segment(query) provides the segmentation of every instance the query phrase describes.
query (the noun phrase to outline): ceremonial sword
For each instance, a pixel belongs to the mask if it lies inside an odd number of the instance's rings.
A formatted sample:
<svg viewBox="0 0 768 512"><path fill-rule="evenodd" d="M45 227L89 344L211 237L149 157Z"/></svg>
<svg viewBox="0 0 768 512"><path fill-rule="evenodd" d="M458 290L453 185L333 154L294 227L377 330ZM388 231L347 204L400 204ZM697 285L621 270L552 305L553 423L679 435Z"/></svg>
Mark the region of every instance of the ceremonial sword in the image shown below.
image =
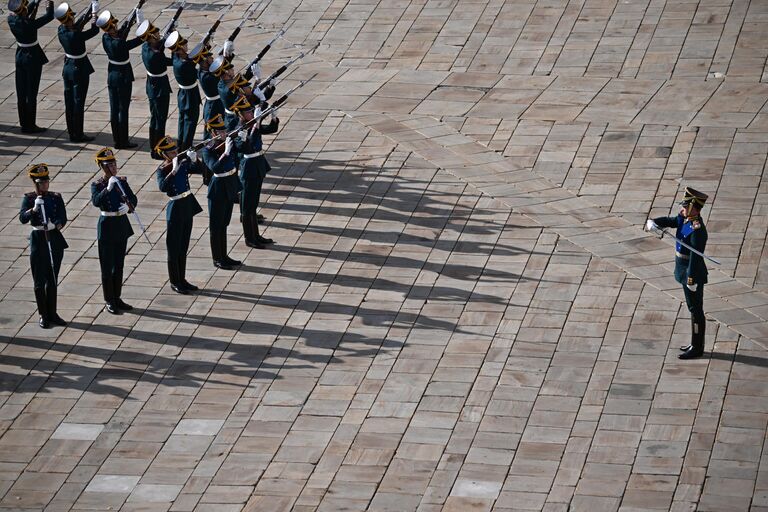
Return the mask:
<svg viewBox="0 0 768 512"><path fill-rule="evenodd" d="M674 236L677 243L684 247L688 249L693 253L698 255L718 265L721 265L721 262L713 258L708 256L694 248L690 245ZM659 227L656 223L651 220L652 226L651 231L659 235L659 239L663 239L664 235L673 236L666 228Z"/></svg>

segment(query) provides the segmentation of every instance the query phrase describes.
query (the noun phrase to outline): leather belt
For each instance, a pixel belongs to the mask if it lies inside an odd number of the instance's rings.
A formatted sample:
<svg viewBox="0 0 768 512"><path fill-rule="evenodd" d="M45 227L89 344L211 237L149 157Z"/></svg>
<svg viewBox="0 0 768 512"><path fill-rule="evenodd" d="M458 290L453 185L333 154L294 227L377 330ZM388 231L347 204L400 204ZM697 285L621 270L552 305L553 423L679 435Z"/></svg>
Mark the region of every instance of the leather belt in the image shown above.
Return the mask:
<svg viewBox="0 0 768 512"><path fill-rule="evenodd" d="M690 255L686 254L683 254L677 251L675 253L676 257L680 258L681 259L686 260L690 259Z"/></svg>
<svg viewBox="0 0 768 512"><path fill-rule="evenodd" d="M32 226L32 229L36 231L41 231L46 230L46 226ZM52 231L57 229L55 226L51 228L48 228L48 231Z"/></svg>
<svg viewBox="0 0 768 512"><path fill-rule="evenodd" d="M123 212L115 211L117 212L101 211L101 216L110 217L115 217L125 215L125 213Z"/></svg>
<svg viewBox="0 0 768 512"><path fill-rule="evenodd" d="M193 193L189 190L175 196L170 197L170 200L174 201L180 199L184 198L192 194Z"/></svg>
<svg viewBox="0 0 768 512"><path fill-rule="evenodd" d="M115 65L126 65L130 63L130 59L120 62L109 59L108 58L109 63Z"/></svg>
<svg viewBox="0 0 768 512"><path fill-rule="evenodd" d="M249 154L245 154L242 156L246 159L254 158L265 154L265 150L262 150L257 152Z"/></svg>
<svg viewBox="0 0 768 512"><path fill-rule="evenodd" d="M215 95L217 96L210 97L206 95L204 95L206 100L210 101L214 101L220 99L220 95Z"/></svg>
<svg viewBox="0 0 768 512"><path fill-rule="evenodd" d="M87 52L82 53L84 54L78 55L73 55L66 53L65 52L65 57L75 60L81 59L87 56Z"/></svg>
<svg viewBox="0 0 768 512"><path fill-rule="evenodd" d="M149 77L156 78L167 76L167 70L159 74L154 74L148 71L146 71L146 73Z"/></svg>
<svg viewBox="0 0 768 512"><path fill-rule="evenodd" d="M183 85L177 82L178 87L181 89L187 90L195 88L198 86L198 81L196 80L193 84L189 85Z"/></svg>
<svg viewBox="0 0 768 512"><path fill-rule="evenodd" d="M21 48L28 48L40 45L36 39L33 43L25 43L17 42L17 45Z"/></svg>
<svg viewBox="0 0 768 512"><path fill-rule="evenodd" d="M236 170L237 169L233 169L229 171L224 173L220 173L218 174L214 173L213 176L219 178L227 177L232 175L235 174Z"/></svg>

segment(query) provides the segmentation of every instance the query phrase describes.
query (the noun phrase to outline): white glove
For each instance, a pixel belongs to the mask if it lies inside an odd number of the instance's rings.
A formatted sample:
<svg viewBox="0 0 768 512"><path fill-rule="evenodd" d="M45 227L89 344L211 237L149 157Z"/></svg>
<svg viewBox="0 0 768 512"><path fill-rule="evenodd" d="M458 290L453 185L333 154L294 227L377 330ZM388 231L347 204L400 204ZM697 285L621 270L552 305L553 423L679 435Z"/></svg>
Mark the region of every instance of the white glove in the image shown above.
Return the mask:
<svg viewBox="0 0 768 512"><path fill-rule="evenodd" d="M127 204L123 203L122 203L119 208L118 211L119 212L122 214L126 214L129 212L129 208Z"/></svg>
<svg viewBox="0 0 768 512"><path fill-rule="evenodd" d="M279 119L277 117L277 112L275 111L273 111L270 116L270 121L273 122Z"/></svg>
<svg viewBox="0 0 768 512"><path fill-rule="evenodd" d="M232 138L228 137L225 141L225 149L224 154L229 156L234 145L234 142Z"/></svg>
<svg viewBox="0 0 768 512"><path fill-rule="evenodd" d="M186 152L187 156L191 162L196 162L198 158L196 151L193 150L193 149L188 149Z"/></svg>
<svg viewBox="0 0 768 512"><path fill-rule="evenodd" d="M56 225L52 222L49 219L46 226L46 227L48 231L56 229Z"/></svg>
<svg viewBox="0 0 768 512"><path fill-rule="evenodd" d="M262 102L266 101L266 98L263 92L258 86L259 85L255 85L253 88L253 92L256 97Z"/></svg>
<svg viewBox="0 0 768 512"><path fill-rule="evenodd" d="M647 219L645 226L645 230L648 231L652 231L655 226L655 224L653 220L651 219Z"/></svg>
<svg viewBox="0 0 768 512"><path fill-rule="evenodd" d="M248 132L244 129L243 129L239 131L238 132L237 136L243 141L247 140L248 134Z"/></svg>
<svg viewBox="0 0 768 512"><path fill-rule="evenodd" d="M108 191L112 191L115 186L116 186L118 182L118 178L115 176L113 176L109 178L107 189Z"/></svg>
<svg viewBox="0 0 768 512"><path fill-rule="evenodd" d="M137 9L136 12L136 18L137 24L142 24L145 19L145 18L141 9Z"/></svg>
<svg viewBox="0 0 768 512"><path fill-rule="evenodd" d="M687 284L686 286L690 291L695 293L697 291L698 285L699 284Z"/></svg>
<svg viewBox="0 0 768 512"><path fill-rule="evenodd" d="M174 175L177 173L179 165L178 158L178 156L177 156L173 158L172 163L172 167L171 174Z"/></svg>
<svg viewBox="0 0 768 512"><path fill-rule="evenodd" d="M259 80L262 74L262 70L259 63L254 63L250 65L250 70L253 75L257 81Z"/></svg>
<svg viewBox="0 0 768 512"><path fill-rule="evenodd" d="M254 111L254 118L258 118L261 116L262 112L261 108L259 107L257 107Z"/></svg>
<svg viewBox="0 0 768 512"><path fill-rule="evenodd" d="M34 203L33 211L37 213L44 204L44 200L41 196L37 196L37 197L34 202Z"/></svg>
<svg viewBox="0 0 768 512"><path fill-rule="evenodd" d="M99 1L97 0L92 0L91 3L91 12L95 14L99 9Z"/></svg>
<svg viewBox="0 0 768 512"><path fill-rule="evenodd" d="M223 53L225 57L230 58L234 55L234 45L232 41L226 40L228 41L225 41L223 49Z"/></svg>

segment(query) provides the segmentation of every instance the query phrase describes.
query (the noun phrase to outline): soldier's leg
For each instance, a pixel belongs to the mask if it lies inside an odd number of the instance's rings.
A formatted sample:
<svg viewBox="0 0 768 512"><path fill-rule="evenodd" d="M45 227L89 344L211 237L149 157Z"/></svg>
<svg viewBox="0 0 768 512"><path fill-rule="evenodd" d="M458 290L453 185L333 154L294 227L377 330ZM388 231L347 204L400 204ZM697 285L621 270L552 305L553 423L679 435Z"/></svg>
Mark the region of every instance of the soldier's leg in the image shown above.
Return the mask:
<svg viewBox="0 0 768 512"><path fill-rule="evenodd" d="M57 312L57 288L58 290L57 277L60 275L61 263L63 259L63 248L54 246L52 250L53 254L55 274L52 272L46 285L47 310L49 315L50 322L56 325L62 326L66 326L67 322L60 317Z"/></svg>
<svg viewBox="0 0 768 512"><path fill-rule="evenodd" d="M75 127L77 131L77 137L87 141L91 137L86 137L84 133L84 117L86 105L87 93L89 86L89 76L85 75L82 79L76 82L75 81L73 98L75 107L74 112L74 117Z"/></svg>
<svg viewBox="0 0 768 512"><path fill-rule="evenodd" d="M74 114L75 104L75 93L74 82L70 80L65 79L63 80L64 90L65 116L67 130L70 140L77 139L77 131Z"/></svg>
<svg viewBox="0 0 768 512"><path fill-rule="evenodd" d="M47 280L47 270L50 266L49 262L47 266L43 265L45 263L38 252L30 250L30 265L32 272L34 287L34 291L39 317L38 323L41 327L46 329L50 327L49 320L49 316L47 310L47 305L45 285Z"/></svg>
<svg viewBox="0 0 768 512"><path fill-rule="evenodd" d="M211 112L211 108L212 102L206 99L203 108L203 140L210 138L210 134L206 126L206 121L212 117L210 114Z"/></svg>
<svg viewBox="0 0 768 512"><path fill-rule="evenodd" d="M180 243L179 266L181 282L186 284L186 265L192 230L193 224L193 217L186 219L180 229Z"/></svg>
<svg viewBox="0 0 768 512"><path fill-rule="evenodd" d="M688 289L684 284L683 289L686 300L686 304L691 316L691 345L677 357L681 359L691 359L699 357L703 354L704 349L705 319L703 311L703 286L700 284L695 292Z"/></svg>
<svg viewBox="0 0 768 512"><path fill-rule="evenodd" d="M98 243L99 261L101 273L103 295L107 311L113 314L120 313L115 304L115 299L113 283L114 253L114 247L112 243L99 240Z"/></svg>
<svg viewBox="0 0 768 512"><path fill-rule="evenodd" d="M219 212L219 207L218 202L209 198L208 200L209 222L209 232L212 260L213 258L214 263L222 261L223 257L221 253L221 246L220 239L221 229L218 222Z"/></svg>
<svg viewBox="0 0 768 512"><path fill-rule="evenodd" d="M170 100L170 94L163 94L157 101L157 112L158 116L157 121L157 134L158 140L166 135L166 124L168 116Z"/></svg>
<svg viewBox="0 0 768 512"><path fill-rule="evenodd" d="M19 125L22 131L26 131L28 128L28 120L27 107L28 101L27 97L28 93L27 89L28 85L27 73L24 69L24 67L17 64L15 72L15 80Z"/></svg>
<svg viewBox="0 0 768 512"><path fill-rule="evenodd" d="M122 310L130 310L134 308L122 300L121 296L123 281L124 262L127 248L127 238L122 238L114 242L115 258L115 263L113 272L113 284L115 296L115 301L118 307Z"/></svg>
<svg viewBox="0 0 768 512"><path fill-rule="evenodd" d="M30 65L25 67L25 71L27 76L26 83L26 106L27 128L34 133L45 131L45 129L37 127L36 122L37 99L42 71L42 65Z"/></svg>
<svg viewBox="0 0 768 512"><path fill-rule="evenodd" d="M242 264L241 261L233 259L228 256L228 248L226 230L231 220L234 203L230 201L226 201L226 203L223 207L223 216L222 216L224 227L221 241L222 245L221 251L224 256L224 261L230 266L237 266Z"/></svg>
<svg viewBox="0 0 768 512"><path fill-rule="evenodd" d="M185 128L186 149L190 147L194 144L194 141L196 130L200 115L200 109L199 104L193 104L191 108L187 112L187 124Z"/></svg>
<svg viewBox="0 0 768 512"><path fill-rule="evenodd" d="M129 110L131 101L132 87L132 83L123 84L120 88L118 100L119 100L119 125L121 140L123 147L128 149L137 147L137 145L130 142L129 131Z"/></svg>
<svg viewBox="0 0 768 512"><path fill-rule="evenodd" d="M149 135L149 141L151 157L154 159L162 160L163 158L160 154L155 151L154 148L164 134L159 131L159 127L165 122L161 122L160 118L162 114L162 111L159 107L159 100L155 98L150 98L149 101L150 112Z"/></svg>
<svg viewBox="0 0 768 512"><path fill-rule="evenodd" d="M179 227L175 221L171 220L167 224L166 240L167 256L167 262L170 285L178 286L181 282L180 269L178 263L181 242L180 238Z"/></svg>
<svg viewBox="0 0 768 512"><path fill-rule="evenodd" d="M121 146L122 142L121 135L121 121L120 110L121 106L120 97L120 91L118 86L109 85L108 89L110 112L110 124L113 138L114 146L117 147Z"/></svg>

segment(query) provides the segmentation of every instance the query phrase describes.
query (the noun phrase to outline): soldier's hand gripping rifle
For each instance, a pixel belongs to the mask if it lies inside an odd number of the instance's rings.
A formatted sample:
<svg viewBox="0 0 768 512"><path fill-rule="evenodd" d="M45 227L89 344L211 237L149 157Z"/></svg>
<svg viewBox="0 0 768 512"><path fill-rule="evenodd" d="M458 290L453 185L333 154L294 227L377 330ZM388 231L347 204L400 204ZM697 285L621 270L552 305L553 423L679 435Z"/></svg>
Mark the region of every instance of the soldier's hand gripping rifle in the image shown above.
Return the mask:
<svg viewBox="0 0 768 512"><path fill-rule="evenodd" d="M175 12L172 18L161 31L161 40L164 41L168 36L174 30L180 16L186 4L186 0L182 0L181 4L179 6Z"/></svg>
<svg viewBox="0 0 768 512"><path fill-rule="evenodd" d="M138 13L146 1L147 0L139 0L135 8L131 12L129 16L123 23L118 30L118 34L121 39L127 39L130 29L137 20Z"/></svg>
<svg viewBox="0 0 768 512"><path fill-rule="evenodd" d="M218 54L223 55L229 63L234 57L233 48L233 44L236 38L239 34L245 22L249 20L251 15L261 3L261 0L260 2L252 4L245 12L240 22L224 43L223 47L219 50Z"/></svg>
<svg viewBox="0 0 768 512"><path fill-rule="evenodd" d="M92 18L94 13L93 8L94 7L93 3L89 3L89 5L82 11L78 15L74 24L74 30L79 31L83 31L88 21ZM96 7L98 10L98 3L96 3Z"/></svg>

